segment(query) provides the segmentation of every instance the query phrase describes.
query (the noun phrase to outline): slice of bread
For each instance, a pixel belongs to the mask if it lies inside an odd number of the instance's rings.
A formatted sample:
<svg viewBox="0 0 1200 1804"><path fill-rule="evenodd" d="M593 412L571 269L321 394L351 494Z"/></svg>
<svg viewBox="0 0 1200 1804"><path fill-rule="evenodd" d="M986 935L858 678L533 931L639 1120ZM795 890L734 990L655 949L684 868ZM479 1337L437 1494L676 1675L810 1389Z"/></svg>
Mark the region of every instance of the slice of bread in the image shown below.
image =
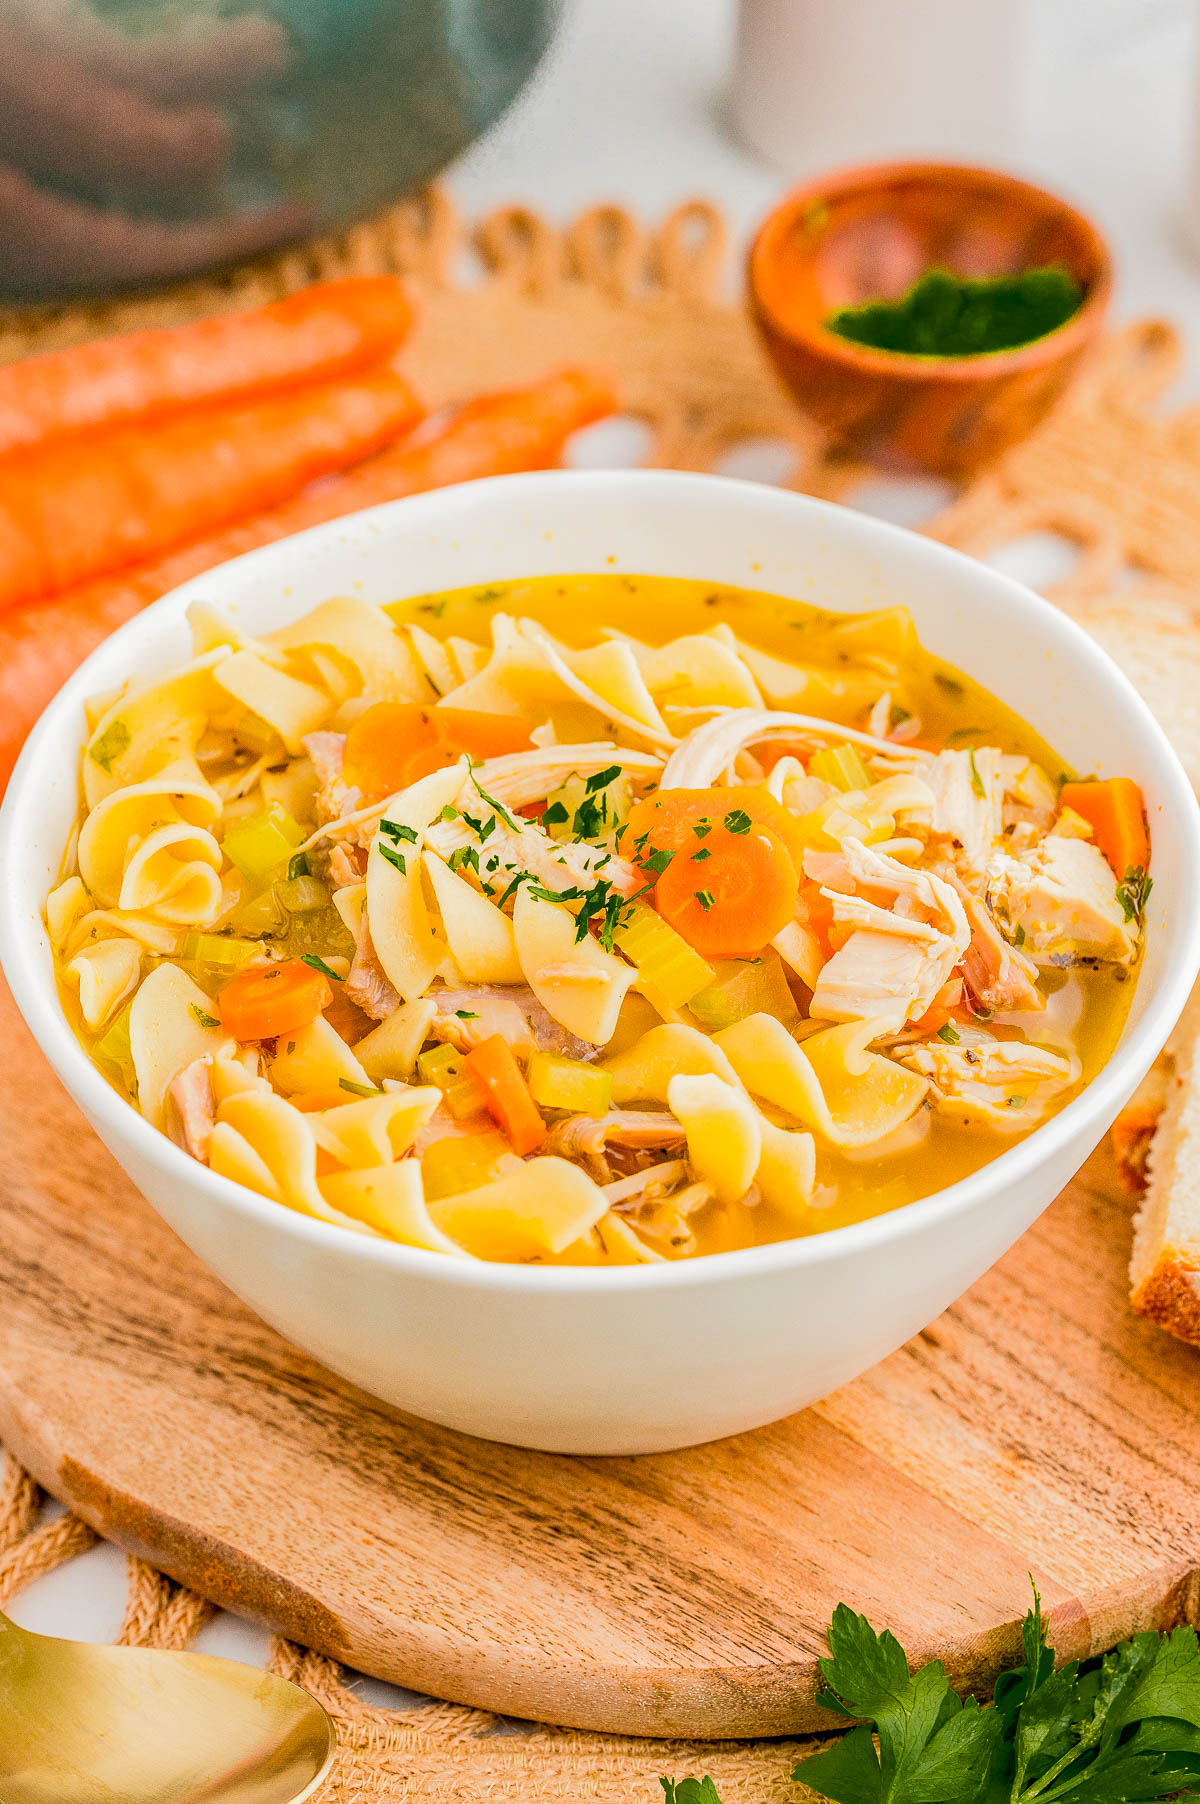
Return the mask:
<svg viewBox="0 0 1200 1804"><path fill-rule="evenodd" d="M1130 1271L1133 1308L1179 1338L1200 1345L1200 1190L1194 1178L1200 1159L1200 1013L1194 996L1175 1043L1165 1105L1150 1143L1146 1166L1147 1182L1144 1200L1136 1218Z"/></svg>

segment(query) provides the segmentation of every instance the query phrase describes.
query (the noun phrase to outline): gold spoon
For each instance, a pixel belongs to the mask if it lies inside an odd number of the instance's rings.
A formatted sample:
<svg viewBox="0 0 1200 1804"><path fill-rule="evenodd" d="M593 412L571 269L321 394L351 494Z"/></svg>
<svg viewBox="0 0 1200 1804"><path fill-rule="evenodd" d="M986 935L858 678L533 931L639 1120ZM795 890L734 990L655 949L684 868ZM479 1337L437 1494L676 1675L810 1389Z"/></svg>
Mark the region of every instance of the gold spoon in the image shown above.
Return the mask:
<svg viewBox="0 0 1200 1804"><path fill-rule="evenodd" d="M297 1686L248 1665L205 1655L91 1645L38 1635L22 1629L0 1614L0 1804L296 1804L312 1795L332 1764L335 1741L331 1720L319 1704Z"/></svg>

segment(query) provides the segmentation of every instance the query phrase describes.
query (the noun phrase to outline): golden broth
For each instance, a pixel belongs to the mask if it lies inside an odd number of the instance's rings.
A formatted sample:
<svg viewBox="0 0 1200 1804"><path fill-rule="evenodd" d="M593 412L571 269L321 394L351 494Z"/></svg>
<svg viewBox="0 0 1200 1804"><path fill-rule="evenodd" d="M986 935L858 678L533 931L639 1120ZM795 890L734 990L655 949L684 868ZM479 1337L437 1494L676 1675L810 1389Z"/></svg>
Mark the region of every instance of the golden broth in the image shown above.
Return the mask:
<svg viewBox="0 0 1200 1804"><path fill-rule="evenodd" d="M987 744L1037 760L1052 779L1073 774L1061 758L1015 713L974 680L921 647L903 610L857 615L831 612L774 595L691 580L617 574L591 574L526 579L467 588L395 603L386 610L397 622L417 622L439 638L454 634L483 643L485 625L497 611L533 618L576 648L597 642L607 627L656 645L725 622L744 642L794 663L811 665L821 684L803 710L852 725L877 695L884 675L895 702L920 718L922 740L961 747ZM957 1127L924 1110L918 1117L924 1137L887 1154L873 1147L855 1159L818 1149L817 1187L807 1231L818 1232L888 1212L967 1177L1025 1136L1023 1132ZM1041 988L1053 990L1043 1014L1010 1019L1077 1051L1083 1064L1080 1081L1054 1100L1060 1109L1105 1065L1120 1036L1136 984L1136 968L1080 965L1069 971L1042 971ZM701 1254L796 1237L795 1222L775 1219L767 1206L712 1206L692 1221ZM551 712L563 739L570 737L577 718L570 708ZM581 1263L580 1247L570 1249L570 1263Z"/></svg>

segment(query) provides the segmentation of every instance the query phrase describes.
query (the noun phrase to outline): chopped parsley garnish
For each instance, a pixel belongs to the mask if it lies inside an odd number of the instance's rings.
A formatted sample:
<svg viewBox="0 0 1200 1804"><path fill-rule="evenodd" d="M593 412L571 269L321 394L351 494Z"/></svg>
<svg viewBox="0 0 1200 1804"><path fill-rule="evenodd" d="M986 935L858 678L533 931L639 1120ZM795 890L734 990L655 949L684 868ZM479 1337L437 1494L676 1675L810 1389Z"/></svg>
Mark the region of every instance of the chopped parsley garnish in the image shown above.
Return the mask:
<svg viewBox="0 0 1200 1804"><path fill-rule="evenodd" d="M562 802L553 802L544 812L541 818L543 823L549 825L565 824L569 817L568 811Z"/></svg>
<svg viewBox="0 0 1200 1804"><path fill-rule="evenodd" d="M212 1029L220 1027L221 1023L218 1017L213 1016L195 1004L191 1004L190 1008L193 1015L201 1027L207 1029Z"/></svg>
<svg viewBox="0 0 1200 1804"><path fill-rule="evenodd" d="M112 763L129 748L131 740L130 730L124 719L115 718L89 748L89 758L108 775L112 775Z"/></svg>
<svg viewBox="0 0 1200 1804"><path fill-rule="evenodd" d="M673 850L665 848L657 848L652 851L643 859L644 867L660 875L664 873L672 861L675 855Z"/></svg>
<svg viewBox="0 0 1200 1804"><path fill-rule="evenodd" d="M522 883L533 881L531 872L521 871L516 873L500 897L497 906L503 908L508 901L516 894Z"/></svg>
<svg viewBox="0 0 1200 1804"><path fill-rule="evenodd" d="M301 954L301 962L332 980L338 982L345 980L327 964L320 956L310 953Z"/></svg>
<svg viewBox="0 0 1200 1804"><path fill-rule="evenodd" d="M593 774L586 779L585 788L588 794L594 794L598 791L606 788L621 776L621 765L612 765Z"/></svg>
<svg viewBox="0 0 1200 1804"><path fill-rule="evenodd" d="M971 776L971 786L975 795L980 798L984 798L986 794L984 783L976 764L975 750L973 748L969 754L969 761Z"/></svg>
<svg viewBox="0 0 1200 1804"><path fill-rule="evenodd" d="M366 1098L373 1097L383 1094L377 1087L369 1085L363 1085L343 1077L338 1080L340 1088L356 1096Z"/></svg>
<svg viewBox="0 0 1200 1804"><path fill-rule="evenodd" d="M445 804L440 813L440 819L444 822L449 823L459 818L459 811L453 804Z"/></svg>
<svg viewBox="0 0 1200 1804"><path fill-rule="evenodd" d="M1125 921L1142 922L1146 905L1153 887L1153 880L1142 867L1129 867L1116 889L1117 898L1122 908Z"/></svg>
<svg viewBox="0 0 1200 1804"><path fill-rule="evenodd" d="M522 829L522 825L504 805L482 788L476 776L474 763L468 760L470 779L477 792L507 826L519 833Z"/></svg>
<svg viewBox="0 0 1200 1804"><path fill-rule="evenodd" d="M572 826L572 834L577 841L601 838L606 830L607 810L603 797L585 796L575 814Z"/></svg>
<svg viewBox="0 0 1200 1804"><path fill-rule="evenodd" d="M736 809L724 816L723 825L730 832L736 835L743 836L749 834L752 826L751 818L744 810Z"/></svg>
<svg viewBox="0 0 1200 1804"><path fill-rule="evenodd" d="M379 831L392 839L412 844L416 843L418 836L416 830L409 826L389 820L385 818L379 821Z"/></svg>
<svg viewBox="0 0 1200 1804"><path fill-rule="evenodd" d="M714 896L707 890L700 890L694 893L695 899L706 913L714 906Z"/></svg>
<svg viewBox="0 0 1200 1804"><path fill-rule="evenodd" d="M407 866L405 857L393 847L386 845L379 841L377 847L380 855L402 875L407 876Z"/></svg>
<svg viewBox="0 0 1200 1804"><path fill-rule="evenodd" d="M692 830L695 836L702 839L708 836L712 829L712 822L706 819L702 819L694 824Z"/></svg>
<svg viewBox="0 0 1200 1804"><path fill-rule="evenodd" d="M1018 924L1014 930L1013 939L1013 943L1018 950L1024 946L1026 939L1026 931L1022 924Z"/></svg>
<svg viewBox="0 0 1200 1804"><path fill-rule="evenodd" d="M962 1037L951 1023L947 1022L937 1031L937 1037L949 1045L958 1044Z"/></svg>
<svg viewBox="0 0 1200 1804"><path fill-rule="evenodd" d="M426 681L435 695L440 698L443 692L427 670L424 674Z"/></svg>
<svg viewBox="0 0 1200 1804"><path fill-rule="evenodd" d="M711 849L703 846L691 855L691 859L692 863L704 861L711 857Z"/></svg>
<svg viewBox="0 0 1200 1804"><path fill-rule="evenodd" d="M300 853L293 856L289 862L287 874L289 880L312 875L311 864L307 853Z"/></svg>
<svg viewBox="0 0 1200 1804"><path fill-rule="evenodd" d="M478 1012L465 1009L457 1009L455 1012L456 1017L463 1020L474 1020L479 1018Z"/></svg>
<svg viewBox="0 0 1200 1804"><path fill-rule="evenodd" d="M962 696L964 692L963 684L957 679L942 671L935 671L932 678L946 694L957 697Z"/></svg>
<svg viewBox="0 0 1200 1804"><path fill-rule="evenodd" d="M460 872L464 867L472 869L479 875L479 865L478 852L475 847L459 847L452 852L447 862L450 870L456 873Z"/></svg>
<svg viewBox="0 0 1200 1804"><path fill-rule="evenodd" d="M496 817L493 815L486 820L481 826L478 831L478 837L481 843L486 841L495 830L497 824Z"/></svg>
<svg viewBox="0 0 1200 1804"><path fill-rule="evenodd" d="M947 744L952 745L957 744L978 736L986 730L981 726L966 726L954 730L947 737Z"/></svg>

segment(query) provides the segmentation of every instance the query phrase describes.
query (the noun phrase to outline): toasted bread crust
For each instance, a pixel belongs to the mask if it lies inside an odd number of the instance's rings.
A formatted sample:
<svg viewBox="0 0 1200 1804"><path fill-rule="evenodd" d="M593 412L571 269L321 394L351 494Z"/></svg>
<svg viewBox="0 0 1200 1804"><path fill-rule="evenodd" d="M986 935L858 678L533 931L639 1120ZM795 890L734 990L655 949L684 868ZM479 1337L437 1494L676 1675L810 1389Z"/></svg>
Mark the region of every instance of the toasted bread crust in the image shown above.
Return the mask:
<svg viewBox="0 0 1200 1804"><path fill-rule="evenodd" d="M1182 1341L1200 1346L1200 1270L1192 1259L1173 1248L1166 1248L1160 1253L1152 1271L1131 1291L1133 1309Z"/></svg>

